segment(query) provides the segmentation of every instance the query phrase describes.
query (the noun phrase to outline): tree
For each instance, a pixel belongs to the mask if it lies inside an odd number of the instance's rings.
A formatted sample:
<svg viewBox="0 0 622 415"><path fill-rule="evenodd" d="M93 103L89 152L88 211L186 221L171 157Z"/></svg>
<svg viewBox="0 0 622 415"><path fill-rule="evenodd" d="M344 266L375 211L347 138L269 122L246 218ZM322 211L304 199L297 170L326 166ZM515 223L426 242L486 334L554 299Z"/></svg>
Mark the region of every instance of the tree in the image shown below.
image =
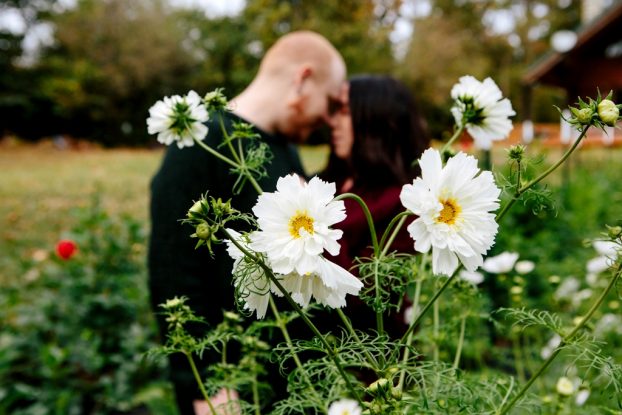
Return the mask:
<svg viewBox="0 0 622 415"><path fill-rule="evenodd" d="M75 8L55 17L57 47L46 51L38 67L47 74L39 86L47 98L54 103L54 112L64 120L64 131L76 135L89 137L108 145L114 145L123 142L131 144L144 143L146 139L145 120L149 106L163 95L185 92L185 80L196 61L180 45L186 35L171 17L170 11L161 1L141 0L110 0L106 1L82 0Z"/></svg>

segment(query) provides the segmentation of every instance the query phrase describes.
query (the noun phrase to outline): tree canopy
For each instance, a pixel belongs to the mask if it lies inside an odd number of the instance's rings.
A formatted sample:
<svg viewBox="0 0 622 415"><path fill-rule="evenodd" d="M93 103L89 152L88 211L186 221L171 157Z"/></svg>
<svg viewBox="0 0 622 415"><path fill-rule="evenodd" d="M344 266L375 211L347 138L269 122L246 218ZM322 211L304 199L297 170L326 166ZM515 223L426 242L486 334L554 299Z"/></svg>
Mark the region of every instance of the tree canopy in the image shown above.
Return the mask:
<svg viewBox="0 0 622 415"><path fill-rule="evenodd" d="M152 140L146 135L145 120L148 108L162 96L194 89L200 93L222 86L230 97L239 92L253 78L262 54L282 34L299 29L315 30L326 36L343 54L350 73L390 73L405 81L413 90L435 135L440 135L448 120L447 101L451 87L461 75L470 74L480 78L492 76L520 111L520 77L525 68L548 49L549 38L557 29L573 29L578 23L578 0L427 0L427 12L413 16L407 12L421 2L402 0L345 0L341 1L249 0L243 10L235 16L208 17L203 10L174 8L165 0L78 0L74 7L61 7L56 0L0 0L0 13L19 10L28 28L43 23L53 25L53 41L40 49L38 57L29 63L24 61L24 33L16 34L0 27L0 110L3 114L0 133L10 133L33 139L56 134L67 134L100 142L106 145L144 145ZM405 21L415 27L402 55L396 54L390 35ZM502 13L511 26L504 31L494 27L495 13Z"/></svg>

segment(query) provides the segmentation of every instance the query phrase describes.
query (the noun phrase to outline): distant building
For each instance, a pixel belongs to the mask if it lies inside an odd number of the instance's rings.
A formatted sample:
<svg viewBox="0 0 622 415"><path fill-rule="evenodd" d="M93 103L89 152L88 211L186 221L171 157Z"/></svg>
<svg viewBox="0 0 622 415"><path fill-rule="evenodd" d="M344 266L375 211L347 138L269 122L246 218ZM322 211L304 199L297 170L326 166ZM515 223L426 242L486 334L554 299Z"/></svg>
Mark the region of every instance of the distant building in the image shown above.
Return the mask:
<svg viewBox="0 0 622 415"><path fill-rule="evenodd" d="M544 57L529 68L523 76L523 82L527 96L526 103L529 104L530 89L540 84L560 87L567 92L568 98L573 104L578 96L595 96L597 86L604 95L612 89L619 100L622 93L622 0L582 0L582 25L576 32L568 32L557 50L551 49Z"/></svg>
<svg viewBox="0 0 622 415"><path fill-rule="evenodd" d="M603 95L612 90L616 101L622 101L622 0L583 0L581 4L582 23L578 30L559 32L552 37L553 48L542 58L530 67L523 76L524 100L523 141L530 142L534 137L534 129L531 119L531 97L533 88L539 85L545 85L558 87L565 91L569 104L575 104L578 97L596 97L597 87ZM615 133L612 129L602 136L606 145L612 145ZM563 121L559 133L563 136L564 125Z"/></svg>

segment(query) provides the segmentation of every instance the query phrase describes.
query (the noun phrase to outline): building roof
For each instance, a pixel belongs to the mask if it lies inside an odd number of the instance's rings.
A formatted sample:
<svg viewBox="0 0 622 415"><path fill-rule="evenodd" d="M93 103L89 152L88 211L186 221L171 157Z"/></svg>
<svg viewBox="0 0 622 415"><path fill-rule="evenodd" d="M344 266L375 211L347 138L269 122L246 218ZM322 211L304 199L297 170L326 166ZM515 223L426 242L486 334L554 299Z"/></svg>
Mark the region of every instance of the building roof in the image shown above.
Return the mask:
<svg viewBox="0 0 622 415"><path fill-rule="evenodd" d="M594 95L598 86L605 94L610 90L622 90L622 1L617 1L598 17L577 31L577 40L574 46L568 52L562 53L551 50L544 57L529 68L523 76L523 81L525 85L544 84L558 86L563 88L573 94L588 95Z"/></svg>

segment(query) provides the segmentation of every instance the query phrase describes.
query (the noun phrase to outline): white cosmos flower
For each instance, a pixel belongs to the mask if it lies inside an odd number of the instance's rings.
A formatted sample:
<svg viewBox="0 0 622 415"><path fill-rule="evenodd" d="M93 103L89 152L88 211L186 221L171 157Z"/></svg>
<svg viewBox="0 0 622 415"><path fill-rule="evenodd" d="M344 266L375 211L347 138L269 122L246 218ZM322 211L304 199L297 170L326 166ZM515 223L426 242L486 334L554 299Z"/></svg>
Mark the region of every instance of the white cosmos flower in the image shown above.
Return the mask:
<svg viewBox="0 0 622 415"><path fill-rule="evenodd" d="M484 280L484 276L481 272L473 271L461 270L458 277L472 284L473 285L477 285L481 284Z"/></svg>
<svg viewBox="0 0 622 415"><path fill-rule="evenodd" d="M344 201L334 201L335 184L325 182L316 177L312 178L309 183L303 183L297 175L292 174L278 179L276 192L270 193L262 193L252 211L257 217L260 231L253 233L251 246L254 250L266 253L274 272L286 275L294 272L300 275L316 272L320 266L321 254L326 250L332 255L338 255L340 248L338 241L344 233L340 230L331 229L330 226L346 218Z"/></svg>
<svg viewBox="0 0 622 415"><path fill-rule="evenodd" d="M515 265L515 269L517 273L524 275L527 274L531 272L535 269L535 263L531 261L527 260L523 260L521 261L517 261Z"/></svg>
<svg viewBox="0 0 622 415"><path fill-rule="evenodd" d="M322 257L318 261L318 266L316 271L303 275L299 275L294 272L284 276L280 281L284 289L292 294L292 299L303 307L307 307L312 297L319 303L334 308L340 308L346 306L346 302L345 298L346 294L357 295L363 286L361 281L343 268Z"/></svg>
<svg viewBox="0 0 622 415"><path fill-rule="evenodd" d="M583 406L589 397L590 395L590 390L588 389L580 389L577 393L575 398L575 402L577 406Z"/></svg>
<svg viewBox="0 0 622 415"><path fill-rule="evenodd" d="M512 271L517 260L518 260L519 254L514 252L505 252L493 257L489 257L483 262L482 269L490 273L497 274L503 274Z"/></svg>
<svg viewBox="0 0 622 415"><path fill-rule="evenodd" d="M604 272L612 266L618 254L619 254L620 246L614 242L610 241L594 241L592 245L600 256L594 258L588 261L586 265L587 272L590 274L598 274Z"/></svg>
<svg viewBox="0 0 622 415"><path fill-rule="evenodd" d="M328 410L328 415L361 415L362 410L356 401L349 399L340 399L340 400L333 402L330 406Z"/></svg>
<svg viewBox="0 0 622 415"><path fill-rule="evenodd" d="M244 301L244 308L252 312L256 312L257 319L262 319L265 317L270 297L270 290L275 291L275 288L263 271L258 265L245 261L243 252L230 240L226 240L227 247L227 251L234 261L233 269L234 285L237 289L239 298ZM252 252L249 246L249 242L248 238L231 229L227 229L227 232L242 246Z"/></svg>
<svg viewBox="0 0 622 415"><path fill-rule="evenodd" d="M200 97L195 91L190 91L187 96L183 97L176 95L169 97L164 97L162 101L157 101L149 110L150 117L147 120L148 134L158 134L157 138L158 142L169 145L175 142L179 148L194 146L194 139L203 140L207 134L208 128L203 123L209 120L209 116L207 110Z"/></svg>
<svg viewBox="0 0 622 415"><path fill-rule="evenodd" d="M575 390L575 388L572 381L566 377L560 377L557 382L556 387L556 391L561 395L565 396L569 396L573 394Z"/></svg>
<svg viewBox="0 0 622 415"><path fill-rule="evenodd" d="M428 148L423 154L419 162L423 176L414 180L412 184L404 185L400 195L401 203L419 217L408 226L408 230L415 243L415 250L425 253L432 249L433 273L451 275L461 262L468 271L474 271L483 264L482 256L493 245L498 226L494 214L490 213L499 207L498 198L501 191L495 184L491 171L479 171L476 158L460 153L449 159L443 168L439 151Z"/></svg>
<svg viewBox="0 0 622 415"><path fill-rule="evenodd" d="M510 117L516 114L508 98L503 98L501 90L491 78L486 78L482 83L472 76L462 76L458 84L454 85L451 91L451 96L454 101L451 111L457 124L461 126L466 125L466 129L473 138L476 146L482 149L490 149L493 141L506 139L513 127Z"/></svg>

